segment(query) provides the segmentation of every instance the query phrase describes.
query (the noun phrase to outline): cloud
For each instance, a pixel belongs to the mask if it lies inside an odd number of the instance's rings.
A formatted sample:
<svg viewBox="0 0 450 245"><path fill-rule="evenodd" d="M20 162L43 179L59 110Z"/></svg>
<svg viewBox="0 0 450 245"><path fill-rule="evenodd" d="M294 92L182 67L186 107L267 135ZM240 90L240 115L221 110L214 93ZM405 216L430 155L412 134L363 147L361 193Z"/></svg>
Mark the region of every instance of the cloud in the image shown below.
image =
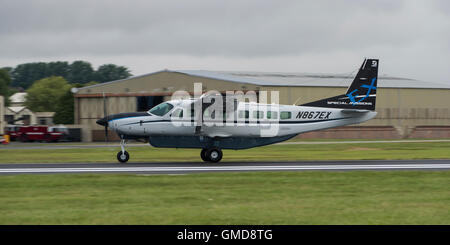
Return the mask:
<svg viewBox="0 0 450 245"><path fill-rule="evenodd" d="M94 1L84 0L72 1L40 0L36 1L6 1L0 10L0 66L14 60L66 59L80 57L89 57L99 60L116 60L128 56L127 65L143 73L139 60L156 60L168 62L159 66L172 66L183 67L202 66L202 61L215 63L205 63L204 67L221 65L231 69L250 68L266 70L283 70L298 67L300 72L329 68L325 72L343 69L366 56L373 56L386 60L387 71L411 77L445 80L450 74L444 61L450 52L450 18L448 1L424 1L416 0L390 1L386 0L362 1L357 0L335 1L330 0L308 1L218 1L202 0L180 1L114 1L98 0ZM146 72L150 72L158 65L153 61ZM184 57L176 61L170 62L170 57ZM281 63L270 65L270 59ZM255 65L248 65L251 60Z"/></svg>

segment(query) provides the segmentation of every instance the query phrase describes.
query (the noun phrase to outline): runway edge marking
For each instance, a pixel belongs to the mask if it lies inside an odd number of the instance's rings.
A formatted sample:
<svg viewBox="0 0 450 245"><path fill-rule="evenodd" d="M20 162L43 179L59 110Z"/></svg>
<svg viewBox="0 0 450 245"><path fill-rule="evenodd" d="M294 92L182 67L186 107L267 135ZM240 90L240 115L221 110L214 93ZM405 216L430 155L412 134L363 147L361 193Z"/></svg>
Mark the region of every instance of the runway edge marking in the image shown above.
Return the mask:
<svg viewBox="0 0 450 245"><path fill-rule="evenodd" d="M78 173L101 172L181 172L185 171L187 172L224 171L275 171L298 170L358 170L401 169L450 169L450 164L389 164L381 165L320 165L284 166L221 166L207 167L209 166L201 167L116 167L94 168L18 168L0 169L0 173Z"/></svg>

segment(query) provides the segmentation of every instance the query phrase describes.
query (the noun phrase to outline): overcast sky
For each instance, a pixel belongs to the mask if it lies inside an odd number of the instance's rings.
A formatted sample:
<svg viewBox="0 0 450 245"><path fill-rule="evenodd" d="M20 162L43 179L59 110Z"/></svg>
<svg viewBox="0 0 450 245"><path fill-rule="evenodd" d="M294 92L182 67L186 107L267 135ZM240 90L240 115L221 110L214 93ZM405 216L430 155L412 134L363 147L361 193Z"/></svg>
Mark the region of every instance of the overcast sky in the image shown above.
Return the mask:
<svg viewBox="0 0 450 245"><path fill-rule="evenodd" d="M188 0L178 1L129 0L125 1L87 0L0 0L0 66L13 66L26 62L87 60L96 67L107 62L127 66L135 76L163 69L188 69L301 72L350 73L359 67L365 57L380 58L380 73L450 84L450 0L373 0L369 1L353 0L269 1L265 0L239 1Z"/></svg>

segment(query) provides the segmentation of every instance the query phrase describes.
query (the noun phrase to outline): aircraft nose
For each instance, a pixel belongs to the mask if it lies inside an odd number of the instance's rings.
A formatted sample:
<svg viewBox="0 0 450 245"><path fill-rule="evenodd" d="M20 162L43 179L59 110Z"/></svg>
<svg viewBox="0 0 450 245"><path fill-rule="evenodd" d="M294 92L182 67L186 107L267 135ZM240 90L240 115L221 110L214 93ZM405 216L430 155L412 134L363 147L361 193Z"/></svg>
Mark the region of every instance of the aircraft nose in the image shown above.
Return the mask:
<svg viewBox="0 0 450 245"><path fill-rule="evenodd" d="M103 117L105 118L102 118L96 121L96 123L102 126L107 126L108 120L107 122L107 117Z"/></svg>

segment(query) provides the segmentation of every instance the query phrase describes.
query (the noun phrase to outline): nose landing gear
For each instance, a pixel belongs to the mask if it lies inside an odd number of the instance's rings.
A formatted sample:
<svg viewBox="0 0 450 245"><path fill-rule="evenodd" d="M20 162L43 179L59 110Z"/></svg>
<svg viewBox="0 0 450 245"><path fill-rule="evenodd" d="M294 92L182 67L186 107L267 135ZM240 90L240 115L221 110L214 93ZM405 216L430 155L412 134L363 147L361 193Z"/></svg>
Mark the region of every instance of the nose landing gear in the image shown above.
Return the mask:
<svg viewBox="0 0 450 245"><path fill-rule="evenodd" d="M206 149L207 148L203 149L202 150L200 155L203 161L207 162L211 162L215 163L219 162L222 158L223 154L221 150L218 148L214 148Z"/></svg>
<svg viewBox="0 0 450 245"><path fill-rule="evenodd" d="M126 145L125 139L122 139L120 143L121 149L122 150L117 153L117 158L119 162L124 163L128 161L129 159L129 154L126 150L125 152L125 143Z"/></svg>

